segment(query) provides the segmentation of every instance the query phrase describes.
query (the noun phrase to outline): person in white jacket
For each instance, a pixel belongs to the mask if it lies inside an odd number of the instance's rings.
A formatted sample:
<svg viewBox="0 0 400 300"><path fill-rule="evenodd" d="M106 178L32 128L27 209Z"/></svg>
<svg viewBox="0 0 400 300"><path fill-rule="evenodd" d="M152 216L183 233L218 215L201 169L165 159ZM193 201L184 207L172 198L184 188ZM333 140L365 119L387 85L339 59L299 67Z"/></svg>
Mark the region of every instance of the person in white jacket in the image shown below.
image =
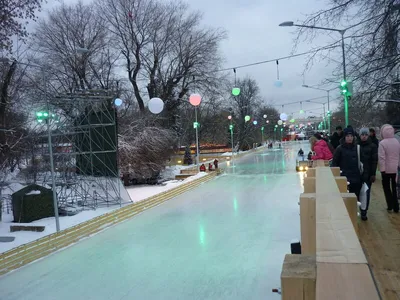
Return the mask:
<svg viewBox="0 0 400 300"><path fill-rule="evenodd" d="M395 138L394 133L394 128L388 124L384 124L381 129L381 133L382 141L380 142L378 150L379 164L380 171L382 175L382 184L387 204L387 208L388 212L394 211L395 213L399 213L399 205L397 195L396 178L399 166L400 166L400 145L399 141Z"/></svg>

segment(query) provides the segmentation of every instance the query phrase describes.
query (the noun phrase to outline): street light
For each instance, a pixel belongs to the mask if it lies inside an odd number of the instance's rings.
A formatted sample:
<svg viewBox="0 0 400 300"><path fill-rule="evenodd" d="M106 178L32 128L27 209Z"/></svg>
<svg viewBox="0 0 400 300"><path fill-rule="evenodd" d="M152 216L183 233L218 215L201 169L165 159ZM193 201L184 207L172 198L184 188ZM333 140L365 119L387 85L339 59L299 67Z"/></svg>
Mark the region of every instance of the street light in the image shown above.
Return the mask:
<svg viewBox="0 0 400 300"><path fill-rule="evenodd" d="M325 109L325 104L327 103L313 101L309 100L304 101L306 102L320 104L324 105L323 106L323 115L324 127L326 130L326 123L325 118L326 114Z"/></svg>
<svg viewBox="0 0 400 300"><path fill-rule="evenodd" d="M55 173L52 144L52 138L50 124L49 120L47 118L46 125L47 123L48 139L48 143L50 163L51 175L52 184L53 200L55 218L56 226L56 232L60 231L59 215L58 210L58 201L57 197L55 177ZM29 67L37 68L41 70L42 74L42 78L44 86L45 98L48 113L50 111L49 107L49 103L47 95L47 88L44 67L37 65L27 63L15 62L19 63L17 64L25 65ZM5 63L11 61L6 58L2 57L4 58L0 58L0 62ZM47 116L43 115L45 117L49 117L47 112Z"/></svg>
<svg viewBox="0 0 400 300"><path fill-rule="evenodd" d="M304 84L303 83L302 87L316 90L325 91L327 94L328 118L328 129L330 133L331 128L330 111L330 91L331 91L337 88L327 89L322 89L317 87L311 86Z"/></svg>
<svg viewBox="0 0 400 300"><path fill-rule="evenodd" d="M295 23L291 21L287 21L280 24L279 25L279 26L284 27L293 27L291 26L306 28L321 30L331 31L340 33L341 37L342 58L343 70L343 81L346 81L346 61L345 52L344 35L346 31L354 26L350 27L346 29L339 29L323 27L315 26L303 25L295 24ZM344 93L344 101L345 117L345 121L347 127L348 125L348 100L347 93Z"/></svg>

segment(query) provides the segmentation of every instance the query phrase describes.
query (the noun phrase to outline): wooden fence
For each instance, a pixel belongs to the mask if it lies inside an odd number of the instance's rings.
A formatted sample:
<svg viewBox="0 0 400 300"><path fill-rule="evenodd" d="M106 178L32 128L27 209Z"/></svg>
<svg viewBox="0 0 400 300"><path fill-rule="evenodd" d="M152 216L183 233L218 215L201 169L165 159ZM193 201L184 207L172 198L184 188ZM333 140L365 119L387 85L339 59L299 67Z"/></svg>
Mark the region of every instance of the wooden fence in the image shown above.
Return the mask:
<svg viewBox="0 0 400 300"><path fill-rule="evenodd" d="M328 168L322 161L315 168L307 170L307 176L304 180L304 193L300 195L301 251L300 255L286 255L281 276L282 300L329 300L333 299L348 300L380 300L379 294L375 285L365 256L358 237L357 197L353 194L347 193L347 181L345 177L341 177L339 168Z"/></svg>
<svg viewBox="0 0 400 300"><path fill-rule="evenodd" d="M222 172L219 169L218 172L212 172L204 176L169 190L135 203L130 204L121 208L66 229L49 235L5 252L0 255L0 276L43 257L77 242L82 239L90 236L106 228L124 221L148 209L158 205L183 193L198 186L203 183L210 180Z"/></svg>

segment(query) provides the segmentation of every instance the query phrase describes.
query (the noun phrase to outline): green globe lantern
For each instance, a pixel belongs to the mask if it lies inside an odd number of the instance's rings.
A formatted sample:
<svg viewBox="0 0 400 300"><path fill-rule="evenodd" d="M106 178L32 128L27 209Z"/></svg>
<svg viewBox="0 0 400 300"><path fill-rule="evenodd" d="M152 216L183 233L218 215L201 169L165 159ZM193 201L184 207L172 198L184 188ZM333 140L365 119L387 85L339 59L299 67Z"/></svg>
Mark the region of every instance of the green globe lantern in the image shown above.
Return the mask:
<svg viewBox="0 0 400 300"><path fill-rule="evenodd" d="M248 115L246 115L245 118L245 122L246 122L250 121L251 117Z"/></svg>
<svg viewBox="0 0 400 300"><path fill-rule="evenodd" d="M234 87L232 90L232 95L235 96L241 95L240 94L241 90L239 89L241 88Z"/></svg>

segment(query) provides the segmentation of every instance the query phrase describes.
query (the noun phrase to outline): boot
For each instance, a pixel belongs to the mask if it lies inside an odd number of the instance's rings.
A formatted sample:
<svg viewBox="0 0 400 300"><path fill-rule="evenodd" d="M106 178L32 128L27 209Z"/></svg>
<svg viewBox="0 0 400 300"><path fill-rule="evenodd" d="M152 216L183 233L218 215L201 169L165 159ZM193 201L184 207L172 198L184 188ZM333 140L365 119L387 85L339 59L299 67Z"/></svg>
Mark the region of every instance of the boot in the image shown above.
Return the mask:
<svg viewBox="0 0 400 300"><path fill-rule="evenodd" d="M361 220L365 221L368 220L367 213L367 211L365 210L361 210Z"/></svg>

